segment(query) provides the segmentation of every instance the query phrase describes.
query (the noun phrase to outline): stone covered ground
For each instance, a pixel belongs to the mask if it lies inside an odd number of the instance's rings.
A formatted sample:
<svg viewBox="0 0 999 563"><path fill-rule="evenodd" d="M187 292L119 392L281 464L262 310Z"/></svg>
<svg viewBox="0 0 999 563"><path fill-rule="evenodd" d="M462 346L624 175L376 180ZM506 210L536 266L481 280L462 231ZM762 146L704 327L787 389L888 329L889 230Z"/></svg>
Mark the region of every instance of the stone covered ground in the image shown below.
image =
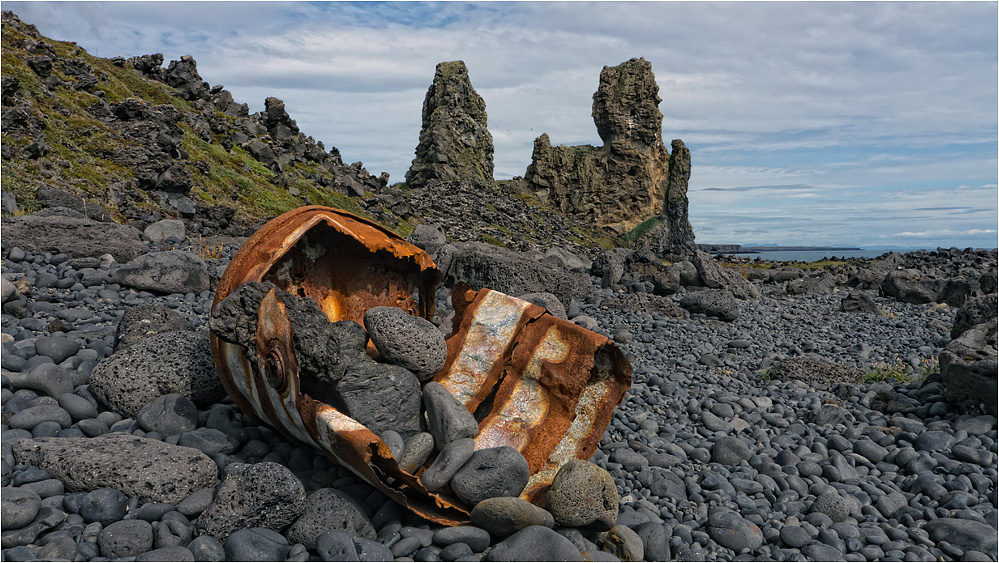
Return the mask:
<svg viewBox="0 0 999 563"><path fill-rule="evenodd" d="M945 401L935 361L950 337L955 308L903 303L865 291L880 312L850 314L839 309L847 290L788 296L782 283L755 283L761 298L739 302L740 314L731 322L663 307L663 314L592 277L593 298L568 303L568 316L615 339L634 364L634 384L616 411L592 461L612 475L618 496L617 526L610 533L559 527L544 510L517 515L519 533L487 520L473 526L445 529L417 518L308 447L291 442L239 412L227 398L218 398L206 335L212 292L155 294L116 282L104 261L3 248L4 291L2 377L2 550L3 560L396 560L400 561L551 560L669 560L882 561L997 560L997 418L975 408L963 412ZM90 376L107 370L97 365L112 354L134 379L162 381L161 389L121 388L117 413L104 405ZM209 276L221 274L235 249L228 246L205 261ZM148 313L121 321L126 309L159 304L179 315ZM174 445L194 447L205 455L178 459ZM184 380L195 402L168 393ZM166 325L175 332L143 339L146 331ZM42 437L73 438L58 447ZM884 377L909 372L912 383ZM446 291L439 292L439 307L446 307Z"/></svg>

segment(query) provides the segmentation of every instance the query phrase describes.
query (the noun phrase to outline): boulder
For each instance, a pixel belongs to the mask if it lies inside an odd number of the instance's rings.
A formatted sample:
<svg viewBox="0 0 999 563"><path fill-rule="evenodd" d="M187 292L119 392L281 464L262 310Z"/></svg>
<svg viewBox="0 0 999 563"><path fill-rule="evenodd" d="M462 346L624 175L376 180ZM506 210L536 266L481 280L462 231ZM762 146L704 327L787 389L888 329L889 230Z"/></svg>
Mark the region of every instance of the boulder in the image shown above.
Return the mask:
<svg viewBox="0 0 999 563"><path fill-rule="evenodd" d="M396 431L405 439L419 432L420 400L421 396L420 383L416 376L404 368L395 365L378 363L363 357L347 369L344 375L336 384L327 398L330 405L359 422L379 436L386 430Z"/></svg>
<svg viewBox="0 0 999 563"><path fill-rule="evenodd" d="M163 71L162 78L166 84L177 89L180 96L187 100L208 99L209 95L208 84L202 80L197 70L197 62L190 56L182 56L180 60L171 61L167 69Z"/></svg>
<svg viewBox="0 0 999 563"><path fill-rule="evenodd" d="M754 523L727 509L718 508L709 513L708 524L708 534L720 545L739 553L752 550L762 545L763 535L759 527Z"/></svg>
<svg viewBox="0 0 999 563"><path fill-rule="evenodd" d="M951 333L951 339L957 339L966 331L974 326L996 318L997 310L999 310L999 294L992 293L988 295L972 297L965 302L957 312L953 322Z"/></svg>
<svg viewBox="0 0 999 563"><path fill-rule="evenodd" d="M170 250L142 255L112 270L110 274L112 280L117 283L138 289L167 294L172 293L190 293L199 294L210 289L210 279L207 266L201 258L187 251Z"/></svg>
<svg viewBox="0 0 999 563"><path fill-rule="evenodd" d="M208 339L205 333L186 331L175 331L155 335L102 360L91 372L90 388L96 398L113 410L127 417L134 417L143 406L159 396L175 393L185 396L201 407L211 405L226 395L216 372Z"/></svg>
<svg viewBox="0 0 999 563"><path fill-rule="evenodd" d="M48 208L65 208L75 211L80 217L102 222L113 222L111 213L100 204L54 187L43 184L39 185L37 199Z"/></svg>
<svg viewBox="0 0 999 563"><path fill-rule="evenodd" d="M691 313L699 313L717 318L724 321L733 321L740 315L739 304L730 291L726 289L706 289L688 293L680 300L679 305Z"/></svg>
<svg viewBox="0 0 999 563"><path fill-rule="evenodd" d="M580 272L569 272L547 266L522 254L483 243L455 243L453 254L444 282L450 286L459 281L465 281L474 289L487 288L511 295L519 295L527 293L549 292L555 295L561 303L568 303L574 298L581 299L593 293L588 274Z"/></svg>
<svg viewBox="0 0 999 563"><path fill-rule="evenodd" d="M866 313L878 313L878 309L872 297L864 291L859 289L855 289L842 299L840 310L843 312Z"/></svg>
<svg viewBox="0 0 999 563"><path fill-rule="evenodd" d="M836 277L828 272L822 272L813 276L809 276L787 282L787 294L797 295L823 293L832 293L836 287Z"/></svg>
<svg viewBox="0 0 999 563"><path fill-rule="evenodd" d="M487 530L492 537L505 538L528 526L537 525L549 527L553 527L554 523L553 517L549 512L518 497L497 497L484 500L476 505L471 511L469 516L474 526Z"/></svg>
<svg viewBox="0 0 999 563"><path fill-rule="evenodd" d="M456 181L493 183L493 146L492 137L488 131L485 102L475 91L470 82L467 68L462 61L438 63L434 79L425 97L422 115L422 127L415 157L405 177L408 188L419 188L433 181Z"/></svg>
<svg viewBox="0 0 999 563"><path fill-rule="evenodd" d="M658 107L660 102L659 89L650 63L642 59L632 59L614 67L605 66L601 72L598 88L593 97L592 116L604 146L553 146L547 134L543 134L535 140L531 163L524 176L530 191L547 194L549 204L560 211L601 227L608 227L622 235L664 211L677 230L690 228L679 217L687 213L677 205L685 198L685 190L679 189L685 175L680 164L672 204L667 208L664 204L670 181L670 155L662 140L662 115ZM684 161L683 149L677 150L677 159ZM683 190L684 198L675 197Z"/></svg>
<svg viewBox="0 0 999 563"><path fill-rule="evenodd" d="M618 494L614 480L606 470L588 461L580 460L572 460L561 467L557 473L547 494L547 507L558 524L571 527L582 527L595 531L605 531L611 528L617 520L618 512Z"/></svg>
<svg viewBox="0 0 999 563"><path fill-rule="evenodd" d="M372 540L376 538L375 530L362 507L352 497L336 489L324 488L314 491L305 499L303 512L287 531L287 535L290 540L304 545L310 549L316 549L319 536L326 530L336 530L346 532L351 536Z"/></svg>
<svg viewBox="0 0 999 563"><path fill-rule="evenodd" d="M258 527L281 531L298 519L304 509L306 497L303 484L287 467L273 462L263 462L254 464L234 463L227 465L225 478L218 487L213 501L194 523L196 533L211 535L223 541L236 531L245 528Z"/></svg>
<svg viewBox="0 0 999 563"><path fill-rule="evenodd" d="M949 343L939 357L940 373L944 390L944 396L951 402L958 405L973 405L984 404L987 413L996 416L997 410L997 356L997 321L994 315L990 321L984 322L964 331L959 337Z"/></svg>
<svg viewBox="0 0 999 563"><path fill-rule="evenodd" d="M126 310L115 331L114 346L115 350L123 350L145 339L160 333L176 331L194 331L193 326L174 309L164 305L144 305L131 307Z"/></svg>
<svg viewBox="0 0 999 563"><path fill-rule="evenodd" d="M690 257L690 261L696 269L701 282L699 285L713 289L727 289L735 298L744 300L757 299L759 295L755 285L744 278L736 271L720 266L707 252L697 251ZM681 284L684 278L681 276Z"/></svg>
<svg viewBox="0 0 999 563"><path fill-rule="evenodd" d="M24 250L43 254L49 252L53 254L64 253L70 258L100 257L105 254L111 254L117 261L129 261L149 251L141 239L141 233L133 227L124 225L63 217L22 216L5 219L3 226L4 245L20 247Z"/></svg>
<svg viewBox="0 0 999 563"><path fill-rule="evenodd" d="M183 221L175 219L165 219L153 223L146 227L143 232L143 239L156 243L164 242L168 239L175 239L181 241L185 240L186 236L185 226Z"/></svg>
<svg viewBox="0 0 999 563"><path fill-rule="evenodd" d="M914 271L893 271L886 275L879 289L879 294L896 298L900 302L916 304L923 304L937 301L943 290L946 280L923 275Z"/></svg>
<svg viewBox="0 0 999 563"><path fill-rule="evenodd" d="M369 309L364 316L364 325L371 341L378 351L383 361L397 365L410 371L422 381L430 379L443 367L447 357L447 348L443 333L428 320L408 313L397 307L381 306Z"/></svg>
<svg viewBox="0 0 999 563"><path fill-rule="evenodd" d="M20 440L11 445L15 462L46 470L52 477L61 480L68 492L89 491L100 488L114 488L129 496L135 496L145 503L165 502L177 505L191 493L217 484L217 466L211 458L196 449L169 444L162 441L115 433L89 438L65 438L55 437Z"/></svg>
<svg viewBox="0 0 999 563"><path fill-rule="evenodd" d="M925 523L924 528L929 534L931 540L938 543L945 541L965 551L977 551L995 559L997 555L997 533L996 528L983 522L953 518L939 518Z"/></svg>
<svg viewBox="0 0 999 563"><path fill-rule="evenodd" d="M693 233L688 216L688 203L687 192L691 168L690 152L680 139L674 139L672 142L663 207L648 238L651 249L660 257L667 260L680 260L692 256L697 251Z"/></svg>

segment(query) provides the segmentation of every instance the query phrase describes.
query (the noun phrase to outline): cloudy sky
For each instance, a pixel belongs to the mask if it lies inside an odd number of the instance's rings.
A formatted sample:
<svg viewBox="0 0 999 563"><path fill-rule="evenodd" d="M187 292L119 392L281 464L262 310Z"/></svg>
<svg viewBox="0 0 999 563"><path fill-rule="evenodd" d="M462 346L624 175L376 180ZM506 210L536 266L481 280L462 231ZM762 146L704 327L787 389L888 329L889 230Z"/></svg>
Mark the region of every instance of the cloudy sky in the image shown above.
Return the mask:
<svg viewBox="0 0 999 563"><path fill-rule="evenodd" d="M305 133L340 149L345 162L362 161L371 173L390 172L392 181L402 181L418 140L422 102L438 61L464 59L474 87L485 100L494 142L497 180L524 174L535 137L546 131L554 144L601 144L589 112L601 68L641 56L651 61L660 89L664 139L682 138L691 151L690 216L698 242L927 247L996 247L999 204L997 142L997 4L993 2L784 3L630 2L345 3L233 2L4 2L3 6L54 39L71 40L102 58L162 52L167 61L192 54L205 81L224 86L256 112L268 96L280 97Z"/></svg>

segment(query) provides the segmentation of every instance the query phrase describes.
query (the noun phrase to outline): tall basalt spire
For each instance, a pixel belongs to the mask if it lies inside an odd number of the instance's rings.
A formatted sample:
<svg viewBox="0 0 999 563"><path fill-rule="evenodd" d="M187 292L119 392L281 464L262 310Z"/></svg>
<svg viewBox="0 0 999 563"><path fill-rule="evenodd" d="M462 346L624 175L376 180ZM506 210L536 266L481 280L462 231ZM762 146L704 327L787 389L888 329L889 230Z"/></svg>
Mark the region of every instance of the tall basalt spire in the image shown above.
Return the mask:
<svg viewBox="0 0 999 563"><path fill-rule="evenodd" d="M487 128L487 118L484 99L472 88L465 64L461 61L438 63L434 79L426 95L423 107L422 127L415 157L409 170L405 176L408 187L419 187L436 181L493 182L493 146L492 137Z"/></svg>

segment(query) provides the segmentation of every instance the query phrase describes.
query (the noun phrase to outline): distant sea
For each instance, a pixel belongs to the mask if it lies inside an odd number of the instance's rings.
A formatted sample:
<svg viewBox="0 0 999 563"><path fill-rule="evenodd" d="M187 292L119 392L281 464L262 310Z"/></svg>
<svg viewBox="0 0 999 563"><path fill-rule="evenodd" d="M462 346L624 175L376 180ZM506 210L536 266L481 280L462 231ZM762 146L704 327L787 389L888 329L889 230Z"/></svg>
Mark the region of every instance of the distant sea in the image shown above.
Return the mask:
<svg viewBox="0 0 999 563"><path fill-rule="evenodd" d="M778 250L736 255L753 259L758 257L763 260L782 261L792 261L809 262L820 261L834 256L838 258L875 258L891 251L902 253L918 250L914 248L910 249L850 250L792 251L782 251Z"/></svg>

